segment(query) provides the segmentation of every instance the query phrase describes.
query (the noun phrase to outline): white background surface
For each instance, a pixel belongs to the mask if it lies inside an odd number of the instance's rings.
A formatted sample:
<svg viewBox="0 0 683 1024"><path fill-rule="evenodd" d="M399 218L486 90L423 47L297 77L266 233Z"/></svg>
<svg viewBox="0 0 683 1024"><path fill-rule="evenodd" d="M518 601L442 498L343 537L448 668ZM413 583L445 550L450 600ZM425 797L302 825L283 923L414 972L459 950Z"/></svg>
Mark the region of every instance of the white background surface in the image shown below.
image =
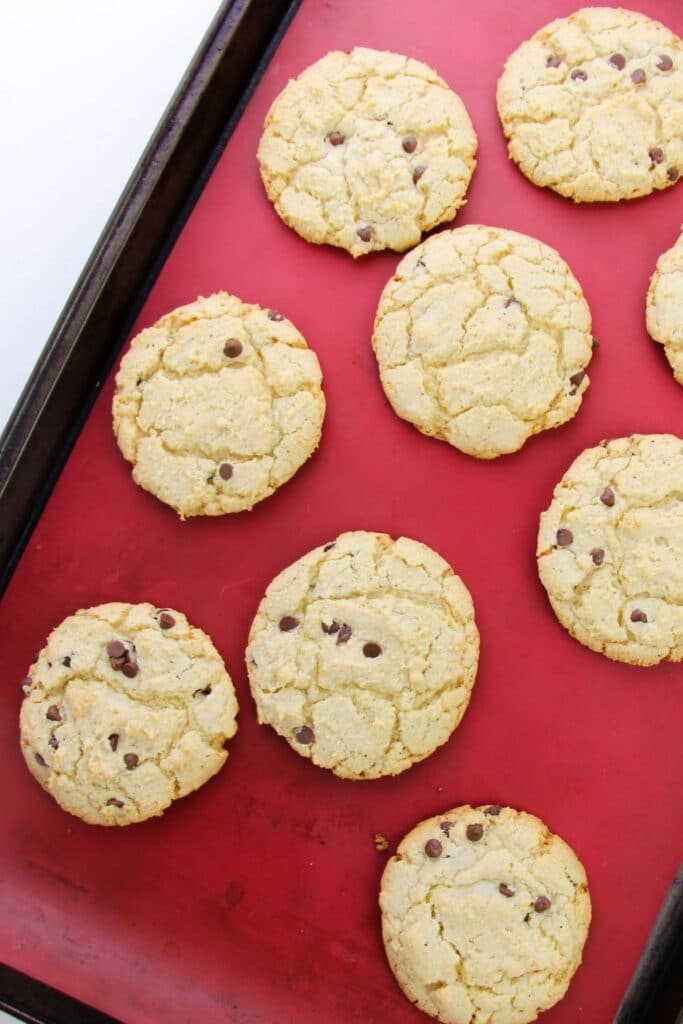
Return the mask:
<svg viewBox="0 0 683 1024"><path fill-rule="evenodd" d="M3 122L3 157L0 161L0 269L3 327L0 337L0 427L1 431L77 278L133 168L219 5L219 0L0 0L0 94ZM14 1021L0 1010L0 1024Z"/></svg>
<svg viewBox="0 0 683 1024"><path fill-rule="evenodd" d="M6 421L65 302L116 201L219 5L219 0L0 0L0 94L3 122L3 157L0 161L0 277L4 328L0 334L0 432Z"/></svg>

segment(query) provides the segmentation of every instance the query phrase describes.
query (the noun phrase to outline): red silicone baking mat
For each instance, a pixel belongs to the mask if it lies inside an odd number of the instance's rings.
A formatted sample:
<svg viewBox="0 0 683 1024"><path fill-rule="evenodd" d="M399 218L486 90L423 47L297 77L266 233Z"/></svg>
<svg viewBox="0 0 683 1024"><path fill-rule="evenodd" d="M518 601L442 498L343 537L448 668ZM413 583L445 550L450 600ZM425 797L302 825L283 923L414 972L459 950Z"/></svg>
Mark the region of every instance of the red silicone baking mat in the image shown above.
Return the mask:
<svg viewBox="0 0 683 1024"><path fill-rule="evenodd" d="M616 664L583 648L558 626L537 578L534 554L538 516L574 455L605 437L652 430L683 434L683 393L643 326L647 282L659 253L673 243L683 216L683 186L630 204L579 207L530 185L509 161L495 111L495 83L507 54L545 21L572 12L572 0L373 0L304 0L143 309L136 330L181 303L220 288L284 312L300 328L322 361L328 409L320 450L286 487L248 514L185 522L134 484L113 440L110 422L111 378L102 392L15 574L0 611L3 668L0 695L0 863L0 960L133 1024L164 1022L417 1022L423 1017L402 997L384 960L377 907L378 884L386 856L375 852L372 834L382 831L394 845L416 821L463 802L497 802L531 810L569 841L587 867L595 913L584 961L564 1001L547 1015L548 1024L610 1021L683 851L681 708L683 669L669 664L645 670ZM329 50L359 44L407 53L435 67L465 100L479 135L479 163L459 225L480 222L525 231L560 249L585 289L600 345L590 369L592 384L574 422L529 441L520 454L480 463L416 432L392 414L380 387L369 340L377 300L399 257L389 253L355 261L340 251L308 245L280 223L264 197L254 155L266 110L289 78ZM266 584L285 564L344 530L362 528L412 536L432 546L451 562L473 593L482 640L481 664L470 708L450 743L396 779L352 784L316 768L255 720L242 659L249 626ZM235 680L240 700L240 729L224 772L158 820L120 830L89 827L63 813L27 775L17 744L18 683L51 627L76 608L110 600L175 605L213 636ZM640 9L682 30L680 0L641 0Z"/></svg>

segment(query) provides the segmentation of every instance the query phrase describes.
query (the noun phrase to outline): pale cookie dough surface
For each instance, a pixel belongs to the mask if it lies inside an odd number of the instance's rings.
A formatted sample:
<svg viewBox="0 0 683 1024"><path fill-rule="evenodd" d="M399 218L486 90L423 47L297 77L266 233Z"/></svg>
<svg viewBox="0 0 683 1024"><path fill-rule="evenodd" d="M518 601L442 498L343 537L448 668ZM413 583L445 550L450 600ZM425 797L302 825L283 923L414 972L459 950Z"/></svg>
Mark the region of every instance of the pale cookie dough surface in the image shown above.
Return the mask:
<svg viewBox="0 0 683 1024"><path fill-rule="evenodd" d="M579 964L592 915L585 870L569 846L534 816L508 808L462 806L420 823L402 841L382 877L380 899L384 943L389 963L404 994L425 1012L447 1024L525 1024L563 997Z"/></svg>
<svg viewBox="0 0 683 1024"><path fill-rule="evenodd" d="M563 424L576 414L589 381L584 369L592 355L591 315L578 283L557 251L533 238L511 231L485 226L469 226L434 235L404 257L381 296L374 327L373 342L384 390L396 413L426 434L444 440L469 455L487 459L518 450L532 434Z"/></svg>
<svg viewBox="0 0 683 1024"><path fill-rule="evenodd" d="M163 813L172 801L197 789L220 770L228 757L223 743L235 735L238 708L233 686L222 660L209 637L174 609L156 609L150 604L111 603L80 611L68 617L52 632L22 686L25 695L20 714L21 747L30 772L64 810L94 825L128 825Z"/></svg>
<svg viewBox="0 0 683 1024"><path fill-rule="evenodd" d="M539 573L559 622L582 644L615 660L645 666L667 660L675 662L683 660L683 440L671 435L638 435L606 442L580 453L555 489L550 508L541 515L537 549Z"/></svg>
<svg viewBox="0 0 683 1024"><path fill-rule="evenodd" d="M683 48L680 39L663 25L639 13L617 8L581 8L569 17L548 24L520 46L508 59L497 89L497 107L509 145L509 155L531 181L579 202L610 201L639 197L673 185L683 172Z"/></svg>
<svg viewBox="0 0 683 1024"><path fill-rule="evenodd" d="M683 386L683 231L674 246L662 255L658 260L654 274L651 280L647 297L646 314L647 329L652 338L663 345L666 356L673 370L675 379Z"/></svg>
<svg viewBox="0 0 683 1024"><path fill-rule="evenodd" d="M174 310L134 338L117 374L113 410L114 430L121 452L133 466L133 480L177 511L182 518L200 515L217 515L250 509L291 478L313 453L320 439L325 406L319 361L295 327L278 312L247 304L223 292Z"/></svg>
<svg viewBox="0 0 683 1024"><path fill-rule="evenodd" d="M277 576L269 586L252 625L246 657L252 693L257 706L259 722L270 724L302 756L344 778L359 779L399 774L446 742L465 712L474 681L478 659L479 639L471 597L461 580L438 554L417 541L361 531L342 534L336 541L311 551Z"/></svg>
<svg viewBox="0 0 683 1024"><path fill-rule="evenodd" d="M454 217L463 202L475 166L476 136L463 102L430 67L408 57L357 47L349 53L331 52L290 82L274 102L267 117L258 153L262 179L268 196L283 221L308 241L343 247L355 257L380 249L406 250L418 242L423 232Z"/></svg>

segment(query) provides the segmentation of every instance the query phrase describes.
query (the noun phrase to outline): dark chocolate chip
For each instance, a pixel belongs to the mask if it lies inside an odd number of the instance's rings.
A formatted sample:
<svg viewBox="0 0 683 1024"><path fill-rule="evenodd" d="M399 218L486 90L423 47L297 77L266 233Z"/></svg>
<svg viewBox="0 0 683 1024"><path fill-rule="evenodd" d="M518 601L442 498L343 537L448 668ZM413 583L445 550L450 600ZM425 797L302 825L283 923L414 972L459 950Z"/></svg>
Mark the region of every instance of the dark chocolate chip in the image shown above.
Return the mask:
<svg viewBox="0 0 683 1024"><path fill-rule="evenodd" d="M340 623L334 620L330 625L327 625L323 622L321 622L322 629L324 633L328 634L332 634L337 633L340 629Z"/></svg>
<svg viewBox="0 0 683 1024"><path fill-rule="evenodd" d="M562 60L558 56L553 54L547 57L546 66L549 67L556 68L560 66Z"/></svg>
<svg viewBox="0 0 683 1024"><path fill-rule="evenodd" d="M345 142L345 135L339 131L332 131L328 136L328 141L334 146L339 146Z"/></svg>
<svg viewBox="0 0 683 1024"><path fill-rule="evenodd" d="M62 660L62 662L63 666L68 667L72 666L71 665L71 656L65 656Z"/></svg>
<svg viewBox="0 0 683 1024"><path fill-rule="evenodd" d="M603 549L598 548L594 548L591 552L591 556L593 561L595 565L599 566L603 564L604 560L605 553Z"/></svg>
<svg viewBox="0 0 683 1024"><path fill-rule="evenodd" d="M575 387L579 387L583 380L586 375L584 371L578 371L570 376L569 380L571 384Z"/></svg>
<svg viewBox="0 0 683 1024"><path fill-rule="evenodd" d="M128 770L133 770L138 766L139 762L139 758L137 754L133 753L126 753L123 757L124 762Z"/></svg>
<svg viewBox="0 0 683 1024"><path fill-rule="evenodd" d="M362 241L368 242L372 239L373 231L370 226L365 226L357 229L357 234Z"/></svg>
<svg viewBox="0 0 683 1024"><path fill-rule="evenodd" d="M667 169L667 179L672 182L678 180L680 172L676 167L671 167Z"/></svg>
<svg viewBox="0 0 683 1024"><path fill-rule="evenodd" d="M498 888L500 893L506 897L510 898L515 895L514 890L509 887L506 883L500 883Z"/></svg>
<svg viewBox="0 0 683 1024"><path fill-rule="evenodd" d="M546 911L551 905L550 899L542 895L537 897L534 903L534 909L537 913L541 913Z"/></svg>
<svg viewBox="0 0 683 1024"><path fill-rule="evenodd" d="M609 59L609 63L618 70L622 70L625 66L626 62L625 56L620 53L614 53Z"/></svg>
<svg viewBox="0 0 683 1024"><path fill-rule="evenodd" d="M635 69L631 74L631 80L633 84L638 85L643 84L646 80L646 72L642 69Z"/></svg>
<svg viewBox="0 0 683 1024"><path fill-rule="evenodd" d="M650 149L648 154L653 165L659 164L663 161L664 157L663 150L659 147L655 147Z"/></svg>
<svg viewBox="0 0 683 1024"><path fill-rule="evenodd" d="M306 725L304 725L294 730L295 739L300 743L308 746L314 742L314 732L312 728Z"/></svg>
<svg viewBox="0 0 683 1024"><path fill-rule="evenodd" d="M35 755L35 759L38 764L43 767L47 767L47 763L41 754L36 752Z"/></svg>
<svg viewBox="0 0 683 1024"><path fill-rule="evenodd" d="M661 71L666 72L670 71L673 67L673 61L671 57L667 55L660 55L660 59L657 64L657 68Z"/></svg>
<svg viewBox="0 0 683 1024"><path fill-rule="evenodd" d="M231 358L236 358L243 352L243 344L237 338L232 338L225 342L223 351L226 357Z"/></svg>
<svg viewBox="0 0 683 1024"><path fill-rule="evenodd" d="M408 134L403 138L402 142L402 146L405 152L410 154L414 152L417 147L418 141L416 136L412 134Z"/></svg>
<svg viewBox="0 0 683 1024"><path fill-rule="evenodd" d="M417 165L413 170L412 179L414 184L418 184L417 183L426 171L426 166L422 165Z"/></svg>
<svg viewBox="0 0 683 1024"><path fill-rule="evenodd" d="M127 660L127 653L118 658L111 658L110 661L111 667L115 670L120 670Z"/></svg>
<svg viewBox="0 0 683 1024"><path fill-rule="evenodd" d="M336 542L331 542L327 544L326 544L323 549L324 552L327 552L336 546Z"/></svg>
<svg viewBox="0 0 683 1024"><path fill-rule="evenodd" d="M573 80L579 80L583 81L587 80L587 73L581 69L573 69L569 77Z"/></svg>
<svg viewBox="0 0 683 1024"><path fill-rule="evenodd" d="M122 808L125 804L123 802L115 798L109 798L106 802L106 806L113 806L118 808Z"/></svg>
<svg viewBox="0 0 683 1024"><path fill-rule="evenodd" d="M21 691L25 696L29 693L32 685L32 681L29 677L25 677L19 685Z"/></svg>
<svg viewBox="0 0 683 1024"><path fill-rule="evenodd" d="M443 848L441 842L437 839L432 838L425 843L424 850L427 856L431 858L436 858L441 855Z"/></svg>
<svg viewBox="0 0 683 1024"><path fill-rule="evenodd" d="M293 616L283 616L279 622L279 627L280 631L287 632L294 630L299 624L299 619Z"/></svg>
<svg viewBox="0 0 683 1024"><path fill-rule="evenodd" d="M112 751L116 752L118 746L119 738L119 734L110 734L108 738L109 743L111 747Z"/></svg>
<svg viewBox="0 0 683 1024"><path fill-rule="evenodd" d="M366 658L376 658L382 653L382 649L380 645L374 642L367 642L363 647L363 653Z"/></svg>
<svg viewBox="0 0 683 1024"><path fill-rule="evenodd" d="M128 678L134 678L139 673L139 668L136 662L127 662L123 664L121 669L124 675Z"/></svg>
<svg viewBox="0 0 683 1024"><path fill-rule="evenodd" d="M338 632L337 637L336 643L337 645L348 642L352 635L352 628L345 624L342 624Z"/></svg>
<svg viewBox="0 0 683 1024"><path fill-rule="evenodd" d="M498 816L502 809L500 805L491 805L485 809L484 813L491 816Z"/></svg>
<svg viewBox="0 0 683 1024"><path fill-rule="evenodd" d="M615 495L613 491L610 487L606 487L603 491L600 496L600 501L607 506L610 507L614 506L615 502Z"/></svg>
<svg viewBox="0 0 683 1024"><path fill-rule="evenodd" d="M648 618L646 613L640 609L636 608L631 612L630 619L633 622L648 623Z"/></svg>
<svg viewBox="0 0 683 1024"><path fill-rule="evenodd" d="M278 322L284 320L284 315L275 310L271 309L268 312L268 316L271 321Z"/></svg>
<svg viewBox="0 0 683 1024"><path fill-rule="evenodd" d="M208 696L212 691L210 686L204 687L206 688L194 690L193 697L195 698L201 696Z"/></svg>
<svg viewBox="0 0 683 1024"><path fill-rule="evenodd" d="M160 614L159 619L159 625L161 629L166 630L171 628L175 626L176 622L175 618L165 611Z"/></svg>
<svg viewBox="0 0 683 1024"><path fill-rule="evenodd" d="M452 822L448 820L445 820L440 823L440 828L448 837L450 832L450 831L453 826Z"/></svg>
<svg viewBox="0 0 683 1024"><path fill-rule="evenodd" d="M478 842L483 836L484 831L482 823L474 823L467 826L466 833L467 839L473 842Z"/></svg>
<svg viewBox="0 0 683 1024"><path fill-rule="evenodd" d="M233 473L233 466L229 463L225 462L220 464L218 472L222 480L227 481L232 477Z"/></svg>
<svg viewBox="0 0 683 1024"><path fill-rule="evenodd" d="M57 736L52 735L49 740L49 746L53 748L54 749L58 749L59 745L59 743L56 737Z"/></svg>
<svg viewBox="0 0 683 1024"><path fill-rule="evenodd" d="M116 640L107 644L106 651L110 658L117 659L126 656L126 648L122 641Z"/></svg>
<svg viewBox="0 0 683 1024"><path fill-rule="evenodd" d="M557 531L556 536L557 544L560 546L568 546L572 544L574 538L572 532L566 528L562 528Z"/></svg>
<svg viewBox="0 0 683 1024"><path fill-rule="evenodd" d="M46 718L51 721L59 722L62 720L62 716L59 707L55 705L51 705L48 709L46 713Z"/></svg>

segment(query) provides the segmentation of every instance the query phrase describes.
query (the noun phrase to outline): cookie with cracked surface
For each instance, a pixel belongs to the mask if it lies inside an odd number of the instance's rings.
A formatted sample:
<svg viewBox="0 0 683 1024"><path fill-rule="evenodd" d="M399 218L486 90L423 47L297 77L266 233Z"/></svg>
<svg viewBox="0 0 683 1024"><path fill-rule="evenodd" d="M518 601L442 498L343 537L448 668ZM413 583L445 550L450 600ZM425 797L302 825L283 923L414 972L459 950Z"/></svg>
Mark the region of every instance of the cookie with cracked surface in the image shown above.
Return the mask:
<svg viewBox="0 0 683 1024"><path fill-rule="evenodd" d="M368 779L402 772L446 742L466 710L477 669L479 640L470 593L445 560L421 543L403 537L394 541L387 534L349 532L305 555L278 575L267 589L252 626L246 656L251 690L257 706L259 722L269 724L300 754L343 778Z"/></svg>
<svg viewBox="0 0 683 1024"><path fill-rule="evenodd" d="M296 328L278 312L245 303L226 293L218 293L172 311L134 339L117 372L113 411L114 432L123 455L133 465L133 480L177 511L182 518L200 515L217 515L250 509L291 478L314 452L320 439L325 406L318 360Z"/></svg>
<svg viewBox="0 0 683 1024"><path fill-rule="evenodd" d="M542 28L508 58L497 88L497 109L507 138L510 157L534 184L549 188L577 202L612 201L635 198L674 185L683 173L683 46L680 39L665 26L641 14L623 8L583 8Z"/></svg>
<svg viewBox="0 0 683 1024"><path fill-rule="evenodd" d="M647 297L646 310L647 330L652 338L664 346L664 351L678 383L683 385L683 231L674 246L660 256L650 283Z"/></svg>
<svg viewBox="0 0 683 1024"><path fill-rule="evenodd" d="M307 241L344 248L355 257L381 249L406 250L418 242L423 232L454 217L463 202L474 169L477 138L463 102L430 67L405 56L358 47L350 52L331 52L290 82L274 102L266 118L258 153L262 179L268 196L282 220Z"/></svg>
<svg viewBox="0 0 683 1024"><path fill-rule="evenodd" d="M497 806L462 806L420 823L404 838L383 873L380 896L383 937L389 964L404 994L422 1010L445 1024L527 1024L563 997L580 962L592 914L585 870L570 847L532 814Z"/></svg>
<svg viewBox="0 0 683 1024"><path fill-rule="evenodd" d="M374 327L373 342L383 388L395 412L426 434L443 440L469 455L488 460L518 450L532 434L561 425L575 415L590 381L584 370L592 355L591 315L578 282L557 252L534 238L504 229L475 225L442 232L427 240L403 258L381 296Z"/></svg>
<svg viewBox="0 0 683 1024"><path fill-rule="evenodd" d="M228 757L224 743L236 734L238 708L232 681L210 638L177 611L144 604L111 603L75 612L54 629L21 686L25 695L20 714L21 747L30 773L64 810L93 825L129 825L163 813L173 801L197 789L220 770Z"/></svg>
<svg viewBox="0 0 683 1024"><path fill-rule="evenodd" d="M582 644L614 660L644 666L683 659L683 441L672 435L636 435L607 442L580 453L555 489L551 506L541 515L537 549L539 573L555 613L562 625Z"/></svg>

